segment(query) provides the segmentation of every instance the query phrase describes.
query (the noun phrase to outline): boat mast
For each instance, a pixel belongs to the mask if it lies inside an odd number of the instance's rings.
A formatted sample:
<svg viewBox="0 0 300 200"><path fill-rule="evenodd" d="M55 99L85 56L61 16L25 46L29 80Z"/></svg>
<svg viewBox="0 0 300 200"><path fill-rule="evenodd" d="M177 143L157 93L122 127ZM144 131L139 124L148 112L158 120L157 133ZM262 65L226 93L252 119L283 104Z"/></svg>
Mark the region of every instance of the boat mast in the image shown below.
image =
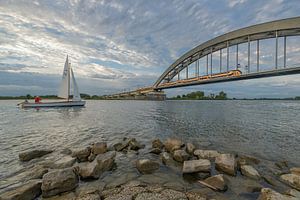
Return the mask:
<svg viewBox="0 0 300 200"><path fill-rule="evenodd" d="M69 101L70 93L70 69L71 63L68 62L68 96L67 101Z"/></svg>

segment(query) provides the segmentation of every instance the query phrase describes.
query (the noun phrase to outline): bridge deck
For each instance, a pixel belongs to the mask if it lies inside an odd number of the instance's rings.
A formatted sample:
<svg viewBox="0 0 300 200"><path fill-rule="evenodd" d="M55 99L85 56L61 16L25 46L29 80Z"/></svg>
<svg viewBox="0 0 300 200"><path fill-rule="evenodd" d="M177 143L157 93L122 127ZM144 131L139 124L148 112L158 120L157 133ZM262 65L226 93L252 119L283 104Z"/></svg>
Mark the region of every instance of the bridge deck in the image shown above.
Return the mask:
<svg viewBox="0 0 300 200"><path fill-rule="evenodd" d="M287 75L300 74L300 67L294 67L292 68L287 68L274 70L258 72L240 75L241 76L232 77L228 77L214 78L206 80L197 80L186 83L178 83L175 85L166 86L162 85L158 85L155 89L164 89L180 87L187 86L199 85L216 83L234 81L251 79L260 78L270 77L277 76Z"/></svg>

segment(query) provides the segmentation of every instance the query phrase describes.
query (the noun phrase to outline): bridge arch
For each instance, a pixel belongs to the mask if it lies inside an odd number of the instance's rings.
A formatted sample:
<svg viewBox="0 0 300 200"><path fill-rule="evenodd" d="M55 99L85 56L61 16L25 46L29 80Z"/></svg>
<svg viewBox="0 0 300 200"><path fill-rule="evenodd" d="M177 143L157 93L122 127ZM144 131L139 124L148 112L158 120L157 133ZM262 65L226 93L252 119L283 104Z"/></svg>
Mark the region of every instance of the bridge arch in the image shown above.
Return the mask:
<svg viewBox="0 0 300 200"><path fill-rule="evenodd" d="M212 60L212 54L215 52L220 51L220 55L222 55L222 49L227 49L227 57L226 61L227 73L229 70L229 47L236 45L237 47L237 58L238 56L238 45L244 43L248 43L248 70L250 73L250 42L257 41L257 73L259 70L259 41L265 39L276 38L275 61L275 70L278 66L278 37L284 37L284 69L286 66L286 37L300 35L300 17L294 17L296 18L291 18L268 22L251 26L244 28L239 29L222 35L203 43L189 51L183 55L170 66L166 70L159 78L155 83L153 87L155 89L163 89L166 87L159 87L164 82L168 82L171 80L183 70L196 61L196 68L198 65L198 77L199 75L199 60L207 55L207 74L208 72L208 55L211 55L210 58ZM212 61L210 66L212 69ZM222 65L220 61L220 67ZM238 64L238 60L236 63Z"/></svg>

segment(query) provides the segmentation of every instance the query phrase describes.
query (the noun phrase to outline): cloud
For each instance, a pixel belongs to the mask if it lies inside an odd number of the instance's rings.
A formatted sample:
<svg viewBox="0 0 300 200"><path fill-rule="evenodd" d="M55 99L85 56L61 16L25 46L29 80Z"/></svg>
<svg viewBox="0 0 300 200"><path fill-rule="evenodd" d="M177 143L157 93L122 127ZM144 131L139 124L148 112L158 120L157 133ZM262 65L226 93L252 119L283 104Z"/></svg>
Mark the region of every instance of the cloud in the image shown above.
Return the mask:
<svg viewBox="0 0 300 200"><path fill-rule="evenodd" d="M130 0L126 1L108 0L93 1L71 0L56 1L48 0L36 0L31 2L20 0L0 1L0 74L9 73L12 80L14 76L21 78L28 74L35 80L45 76L60 77L66 55L69 54L76 76L84 82L84 90L93 93L102 93L92 85L100 83L104 87L99 87L101 91L118 90L122 88L132 88L137 85L154 83L161 73L178 58L184 53L203 42L232 30L258 23L283 18L297 16L300 6L297 0L285 1L277 0L257 1L237 0L219 1L199 0L183 1L179 0L151 1L140 1ZM296 42L290 41L288 48L289 55L288 64L300 63L299 48ZM271 45L266 46L266 55L262 55L261 64L269 65L272 60ZM240 61L245 62L247 55L241 51ZM55 91L49 88L49 92Z"/></svg>

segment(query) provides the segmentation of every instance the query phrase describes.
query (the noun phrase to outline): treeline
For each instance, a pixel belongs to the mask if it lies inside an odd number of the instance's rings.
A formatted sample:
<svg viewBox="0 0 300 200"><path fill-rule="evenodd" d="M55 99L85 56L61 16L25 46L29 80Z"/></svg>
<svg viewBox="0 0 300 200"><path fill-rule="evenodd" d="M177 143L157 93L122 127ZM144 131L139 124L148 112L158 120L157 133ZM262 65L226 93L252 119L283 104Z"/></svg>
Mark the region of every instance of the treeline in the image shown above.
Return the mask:
<svg viewBox="0 0 300 200"><path fill-rule="evenodd" d="M198 92L193 92L186 94L181 95L177 95L177 96L170 99L181 100L227 100L228 98L226 93L222 91L217 94L218 95L212 94L207 95L209 96L205 96L205 93L202 91L196 91Z"/></svg>

